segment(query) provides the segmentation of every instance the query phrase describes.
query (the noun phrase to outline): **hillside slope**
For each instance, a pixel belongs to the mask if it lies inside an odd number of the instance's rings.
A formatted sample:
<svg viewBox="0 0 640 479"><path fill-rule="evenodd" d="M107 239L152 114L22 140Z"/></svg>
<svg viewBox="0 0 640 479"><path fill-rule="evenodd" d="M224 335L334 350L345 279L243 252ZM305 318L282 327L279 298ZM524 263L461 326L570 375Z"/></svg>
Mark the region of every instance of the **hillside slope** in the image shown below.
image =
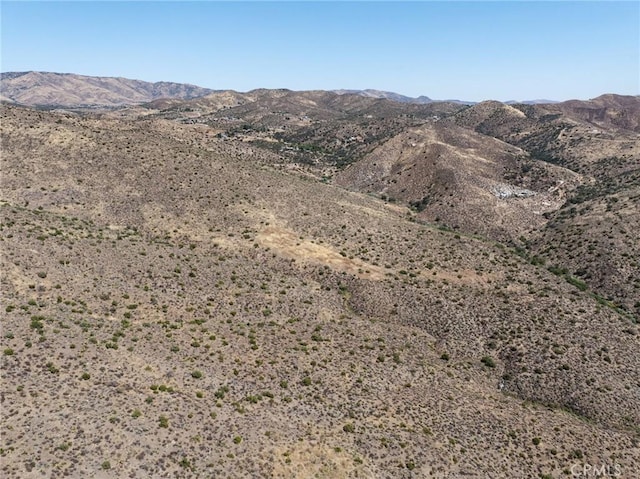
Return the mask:
<svg viewBox="0 0 640 479"><path fill-rule="evenodd" d="M572 101L550 105L504 105L497 102L486 102L460 111L445 120L520 147L532 158L573 171L581 179L578 188L573 189L559 209L547 213L548 221L542 229L532 231L521 245L532 253L547 259L549 265L557 271L574 275L605 298L640 319L640 265L637 259L640 255L640 245L634 232L640 224L640 135L637 128L640 123L640 99L636 96L604 95L590 101Z"/></svg>
<svg viewBox="0 0 640 479"><path fill-rule="evenodd" d="M411 206L419 219L439 223L464 232L478 234L498 240L513 240L546 224L545 213L557 210L566 200L568 193L582 182L581 176L569 170L532 159L521 149L487 136L462 128L433 121L422 126L404 130L359 161L349 166L336 175L336 183L360 191L370 192L392 201Z"/></svg>
<svg viewBox="0 0 640 479"><path fill-rule="evenodd" d="M416 223L407 208L274 168L278 154L243 141L198 142L204 127L161 120L139 120L45 112L4 106L1 127L3 158L1 222L2 246L3 362L2 470L5 477L36 477L55 473L87 477L157 476L302 477L465 477L561 476L573 463L617 464L626 475L640 468L640 453L636 427L640 423L638 327L578 288L498 244Z"/></svg>

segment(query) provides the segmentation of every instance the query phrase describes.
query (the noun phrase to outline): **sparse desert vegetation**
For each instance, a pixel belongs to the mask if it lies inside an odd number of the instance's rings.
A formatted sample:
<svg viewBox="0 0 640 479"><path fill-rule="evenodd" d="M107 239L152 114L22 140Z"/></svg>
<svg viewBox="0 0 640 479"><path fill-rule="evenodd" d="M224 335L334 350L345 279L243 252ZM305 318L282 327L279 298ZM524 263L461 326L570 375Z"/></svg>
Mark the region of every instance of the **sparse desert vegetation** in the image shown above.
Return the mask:
<svg viewBox="0 0 640 479"><path fill-rule="evenodd" d="M570 477L572 463L617 464L629 479L640 469L640 385L638 263L638 132L616 126L591 139L567 106L501 107L497 105L400 105L387 100L278 90L257 92L241 105L227 101L230 94L104 111L49 111L2 105L2 194L0 206L0 246L2 253L2 434L0 448L2 477L21 477ZM548 140L548 125L561 125L578 123L567 140ZM523 131L510 130L501 114L521 118ZM608 180L600 174L605 161L617 168ZM545 107L565 116L540 120Z"/></svg>

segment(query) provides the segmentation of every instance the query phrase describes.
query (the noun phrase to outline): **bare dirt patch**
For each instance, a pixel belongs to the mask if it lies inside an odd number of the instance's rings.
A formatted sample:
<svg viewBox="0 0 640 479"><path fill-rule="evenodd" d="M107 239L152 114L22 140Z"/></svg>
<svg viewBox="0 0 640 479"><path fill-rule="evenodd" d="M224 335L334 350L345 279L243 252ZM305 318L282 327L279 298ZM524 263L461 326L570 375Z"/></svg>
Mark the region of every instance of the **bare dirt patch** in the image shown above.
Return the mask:
<svg viewBox="0 0 640 479"><path fill-rule="evenodd" d="M258 242L265 246L272 248L285 257L303 261L326 265L337 271L343 271L363 279L380 280L384 279L385 274L383 269L355 258L351 259L343 256L338 252L328 246L318 244L308 240L302 239L292 231L281 227L268 227L257 235Z"/></svg>

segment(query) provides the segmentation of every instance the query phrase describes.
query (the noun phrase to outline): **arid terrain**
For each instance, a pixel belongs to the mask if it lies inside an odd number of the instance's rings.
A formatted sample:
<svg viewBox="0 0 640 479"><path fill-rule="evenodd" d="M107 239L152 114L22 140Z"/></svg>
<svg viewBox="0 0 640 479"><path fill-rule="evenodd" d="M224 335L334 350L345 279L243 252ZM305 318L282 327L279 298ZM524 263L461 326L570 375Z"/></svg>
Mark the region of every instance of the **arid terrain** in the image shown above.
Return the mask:
<svg viewBox="0 0 640 479"><path fill-rule="evenodd" d="M142 81L119 78L95 77L71 74L43 72L14 72L2 74L2 90L0 99L18 104L45 107L67 106L80 107L96 107L103 108L151 101L160 98L190 99L208 94L211 90L191 85L166 82L151 83Z"/></svg>
<svg viewBox="0 0 640 479"><path fill-rule="evenodd" d="M67 104L4 102L0 125L2 147L0 214L2 345L0 472L6 478L66 477L365 478L571 478L586 465L605 466L617 477L636 478L640 470L640 241L640 98L613 95L554 104L520 104L413 101L345 92L257 90L251 92L207 91L192 99L174 95L130 101L115 109L112 99L83 110L96 92ZM40 99L38 85L31 84L29 96Z"/></svg>

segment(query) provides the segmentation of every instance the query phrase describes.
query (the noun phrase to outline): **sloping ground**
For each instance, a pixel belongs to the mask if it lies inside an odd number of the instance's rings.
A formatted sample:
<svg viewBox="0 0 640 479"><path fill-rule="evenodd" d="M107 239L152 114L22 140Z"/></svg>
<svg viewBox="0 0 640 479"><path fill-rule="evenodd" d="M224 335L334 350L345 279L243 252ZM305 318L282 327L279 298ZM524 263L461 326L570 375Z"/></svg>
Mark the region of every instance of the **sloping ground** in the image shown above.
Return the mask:
<svg viewBox="0 0 640 479"><path fill-rule="evenodd" d="M624 309L638 320L640 313L638 298L638 242L634 234L640 219L638 199L640 156L640 136L637 132L637 126L640 122L639 98L614 95L604 95L588 102L573 101L551 105L517 105L510 107L494 102L485 102L462 111L447 120L520 147L534 158L574 171L576 178L581 178L579 187L568 191L557 211L551 210L546 214L550 221L543 228L528 235L522 245L529 249L530 255L539 255L546 259L549 266L562 275L571 274L606 299Z"/></svg>
<svg viewBox="0 0 640 479"><path fill-rule="evenodd" d="M144 105L147 108L154 110L160 110L166 112L173 110L183 112L196 112L197 116L208 113L237 106L249 101L255 101L255 98L249 93L241 93L229 90L215 91L206 95L193 99L188 100L172 98L163 98L152 101Z"/></svg>
<svg viewBox="0 0 640 479"><path fill-rule="evenodd" d="M280 157L280 162L302 165L318 176L330 177L339 169L359 159L385 141L407 128L453 113L465 107L453 103L437 102L426 104L410 104L375 98L368 98L357 95L339 95L333 92L317 91L266 90L261 89L245 93L229 92L215 92L204 97L186 101L160 100L144 105L149 109L146 113L148 117L167 119L187 124L205 124L220 137L226 139L230 138L251 142L258 147L269 149Z"/></svg>
<svg viewBox="0 0 640 479"><path fill-rule="evenodd" d="M148 104L149 108L164 110L178 109L198 111L202 115L217 113L236 116L250 122L258 122L265 127L271 122L282 123L283 114L293 117L306 116L315 120L330 120L341 119L348 115L366 115L385 116L415 115L421 117L440 111L453 112L465 107L454 103L442 102L428 102L436 105L416 104L399 101L395 101L391 98L352 94L346 95L324 90L296 91L285 89L257 89L245 93L230 91L214 91L205 96L189 100L155 101ZM222 113L218 110L229 110Z"/></svg>
<svg viewBox="0 0 640 479"><path fill-rule="evenodd" d="M516 147L471 131L436 122L403 131L365 157L336 175L336 183L360 191L370 192L388 199L412 206L419 219L435 222L457 229L498 239L514 239L546 223L544 213L556 210L564 203L567 193L581 183L581 177L571 171L528 158L525 152Z"/></svg>
<svg viewBox="0 0 640 479"><path fill-rule="evenodd" d="M575 464L614 464L630 475L640 467L636 426L640 421L637 326L545 269L530 264L501 246L407 221L406 210L375 199L272 169L269 154L242 143L211 143L208 150L187 141L199 130L166 122L102 120L5 107L2 124L3 166L1 219L3 324L2 471L6 477L37 477L55 474L88 477L158 476L275 477L532 477L548 474L559 478Z"/></svg>
<svg viewBox="0 0 640 479"><path fill-rule="evenodd" d="M79 107L86 106L113 106L144 103L160 98L172 98L187 99L209 94L211 90L192 85L166 82L153 83L122 78L83 76L84 75L41 72L25 72L23 73L3 74L1 84L2 95L9 100L20 104L34 106L38 105L47 106Z"/></svg>
<svg viewBox="0 0 640 479"><path fill-rule="evenodd" d="M632 315L636 322L640 322L640 244L637 233L640 227L640 179L639 170L616 177L609 181L598 181L582 186L558 212L550 216L550 221L544 229L532 237L527 246L531 251L547 259L548 265L555 266L556 272L573 276L600 294L602 298Z"/></svg>
<svg viewBox="0 0 640 479"><path fill-rule="evenodd" d="M563 166L581 174L598 176L609 173L618 174L619 164L613 171L601 169L602 162L608 159L617 158L637 167L640 143L635 124L640 122L640 98L615 95L604 95L588 102L573 101L548 105L506 105L493 101L484 102L460 111L445 120L517 146L528 152L532 157ZM601 115L586 113L600 111ZM624 120L616 123L615 118ZM623 124L629 128L624 130Z"/></svg>
<svg viewBox="0 0 640 479"><path fill-rule="evenodd" d="M365 90L333 90L334 93L341 95L356 95L371 98L383 98L392 100L396 102L405 103L412 103L425 104L435 101L423 95L416 98L406 96L392 92L369 89Z"/></svg>
<svg viewBox="0 0 640 479"><path fill-rule="evenodd" d="M613 127L640 133L640 96L630 96L609 94L605 94L588 101L571 100L557 104L556 107L569 116L576 117L598 126L608 129Z"/></svg>

